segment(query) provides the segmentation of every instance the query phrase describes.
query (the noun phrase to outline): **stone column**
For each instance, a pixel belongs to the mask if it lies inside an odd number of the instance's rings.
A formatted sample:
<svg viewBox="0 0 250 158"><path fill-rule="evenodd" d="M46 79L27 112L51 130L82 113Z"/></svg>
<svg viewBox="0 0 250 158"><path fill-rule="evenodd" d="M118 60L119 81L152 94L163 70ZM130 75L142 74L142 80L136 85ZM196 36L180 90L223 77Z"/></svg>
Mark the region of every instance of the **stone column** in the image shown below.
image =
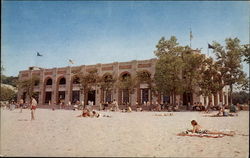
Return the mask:
<svg viewBox="0 0 250 158"><path fill-rule="evenodd" d="M65 80L66 78L65 93L65 104L67 105L71 99L70 98L72 92L71 89L71 67L67 67L66 71Z"/></svg>
<svg viewBox="0 0 250 158"><path fill-rule="evenodd" d="M43 100L45 99L43 99L45 94L44 93L44 70L40 70L40 78L39 76L40 80L39 87L39 93L40 91L39 96L39 102L38 100L39 105L42 105L43 104Z"/></svg>
<svg viewBox="0 0 250 158"><path fill-rule="evenodd" d="M55 104L53 105L57 104L57 99L56 101L57 96L56 98L57 92L57 68L55 68L53 69L52 80L52 97L51 101L52 99L51 104Z"/></svg>
<svg viewBox="0 0 250 158"><path fill-rule="evenodd" d="M141 91L139 86L138 85L136 90L137 94L137 100L138 104L141 104Z"/></svg>
<svg viewBox="0 0 250 158"><path fill-rule="evenodd" d="M99 106L101 101L100 95L101 93L101 89L100 88L96 88L96 92L95 105Z"/></svg>

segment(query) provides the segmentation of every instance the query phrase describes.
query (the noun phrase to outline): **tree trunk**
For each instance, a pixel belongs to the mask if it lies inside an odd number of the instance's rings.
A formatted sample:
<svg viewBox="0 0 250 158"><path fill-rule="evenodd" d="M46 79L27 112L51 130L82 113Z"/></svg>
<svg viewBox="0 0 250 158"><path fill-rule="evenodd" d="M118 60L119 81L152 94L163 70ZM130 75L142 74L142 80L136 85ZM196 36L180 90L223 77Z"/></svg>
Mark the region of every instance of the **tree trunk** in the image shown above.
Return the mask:
<svg viewBox="0 0 250 158"><path fill-rule="evenodd" d="M174 91L173 96L173 104L175 107L176 103L176 95Z"/></svg>
<svg viewBox="0 0 250 158"><path fill-rule="evenodd" d="M152 105L152 91L153 90L149 89L150 93L150 105Z"/></svg>
<svg viewBox="0 0 250 158"><path fill-rule="evenodd" d="M233 89L233 85L231 83L230 88L230 95L229 93L230 97L229 102L229 106L233 105L232 104L232 97Z"/></svg>
<svg viewBox="0 0 250 158"><path fill-rule="evenodd" d="M85 108L87 104L88 97L87 94L88 96L88 91L86 90L84 90L84 103L83 108Z"/></svg>

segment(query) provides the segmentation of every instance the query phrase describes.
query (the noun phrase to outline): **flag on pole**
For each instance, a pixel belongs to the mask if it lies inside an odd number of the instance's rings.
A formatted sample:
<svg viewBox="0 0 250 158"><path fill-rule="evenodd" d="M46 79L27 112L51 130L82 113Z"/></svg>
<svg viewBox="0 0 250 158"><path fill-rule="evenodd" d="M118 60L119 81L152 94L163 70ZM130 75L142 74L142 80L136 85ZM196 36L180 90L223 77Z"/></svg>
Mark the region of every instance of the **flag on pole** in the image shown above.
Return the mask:
<svg viewBox="0 0 250 158"><path fill-rule="evenodd" d="M71 64L74 64L73 60L69 59L69 63Z"/></svg>
<svg viewBox="0 0 250 158"><path fill-rule="evenodd" d="M208 43L208 49L211 49L209 48L214 49L216 48Z"/></svg>
<svg viewBox="0 0 250 158"><path fill-rule="evenodd" d="M38 54L36 55L41 57L43 55L38 52L37 53Z"/></svg>

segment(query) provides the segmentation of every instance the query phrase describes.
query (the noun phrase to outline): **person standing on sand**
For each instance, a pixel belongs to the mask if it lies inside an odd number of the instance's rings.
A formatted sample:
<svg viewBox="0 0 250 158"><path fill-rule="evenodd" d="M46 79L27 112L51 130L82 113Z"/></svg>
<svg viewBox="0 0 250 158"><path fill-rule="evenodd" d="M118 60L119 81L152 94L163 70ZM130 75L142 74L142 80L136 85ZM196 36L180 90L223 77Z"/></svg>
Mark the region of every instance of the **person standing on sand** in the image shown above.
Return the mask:
<svg viewBox="0 0 250 158"><path fill-rule="evenodd" d="M20 99L19 103L20 109L20 113L22 113L23 103L24 105L24 100L22 99Z"/></svg>
<svg viewBox="0 0 250 158"><path fill-rule="evenodd" d="M118 111L119 109L119 107L117 102L114 98L113 103L114 107L115 105L115 111Z"/></svg>
<svg viewBox="0 0 250 158"><path fill-rule="evenodd" d="M36 107L37 106L37 102L35 98L33 97L31 97L31 120L35 120L35 115L34 117L35 113Z"/></svg>

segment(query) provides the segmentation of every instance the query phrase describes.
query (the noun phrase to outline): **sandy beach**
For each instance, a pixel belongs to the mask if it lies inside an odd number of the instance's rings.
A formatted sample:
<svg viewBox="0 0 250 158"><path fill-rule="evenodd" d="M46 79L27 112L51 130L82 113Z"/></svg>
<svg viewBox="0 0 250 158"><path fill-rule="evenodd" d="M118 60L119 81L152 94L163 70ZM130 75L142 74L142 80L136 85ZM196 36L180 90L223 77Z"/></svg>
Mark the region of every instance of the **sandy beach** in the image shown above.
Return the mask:
<svg viewBox="0 0 250 158"><path fill-rule="evenodd" d="M110 118L106 117L94 118L82 118L76 117L81 111L60 110L40 109L36 109L36 120L30 122L30 110L24 109L22 113L19 113L19 109L12 111L1 109L1 155L4 156L106 156L161 157L249 157L249 111L240 111L237 117L223 117L219 118L213 117L203 117L204 114L200 112L174 112L172 116L154 116L157 114L170 113L168 112L134 112L130 113L112 112L99 112L102 114L107 114L113 116ZM197 120L205 129L216 130L232 130L236 132L236 135L232 137L214 138L206 138L177 136L176 134L187 129L191 129L190 121L193 119Z"/></svg>

